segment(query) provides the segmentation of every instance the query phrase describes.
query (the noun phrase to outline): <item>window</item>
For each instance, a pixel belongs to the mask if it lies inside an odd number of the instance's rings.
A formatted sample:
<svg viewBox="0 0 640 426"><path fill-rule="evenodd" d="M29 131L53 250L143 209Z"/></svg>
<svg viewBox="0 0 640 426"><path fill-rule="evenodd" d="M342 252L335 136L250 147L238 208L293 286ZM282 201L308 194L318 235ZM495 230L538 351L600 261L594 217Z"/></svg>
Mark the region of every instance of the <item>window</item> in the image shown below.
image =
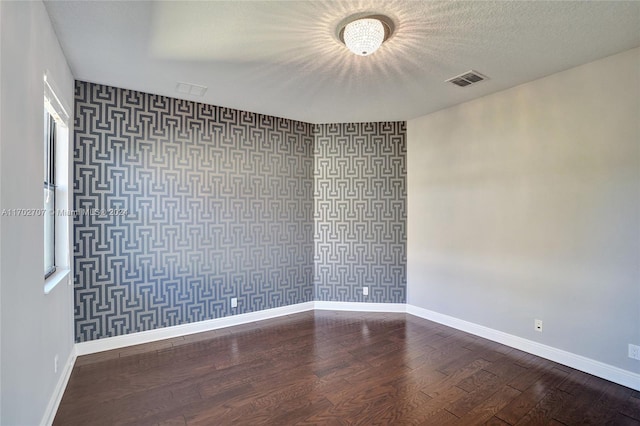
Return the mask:
<svg viewBox="0 0 640 426"><path fill-rule="evenodd" d="M70 244L71 221L73 214L70 208L69 184L70 172L70 160L69 141L70 137L68 109L56 94L55 84L44 75L43 158L44 195L43 199L44 255L44 291L46 295L58 284L70 276L71 267Z"/></svg>
<svg viewBox="0 0 640 426"><path fill-rule="evenodd" d="M55 223L56 213L55 209L56 191L55 181L56 171L56 121L45 107L44 116L44 274L46 279L55 272Z"/></svg>

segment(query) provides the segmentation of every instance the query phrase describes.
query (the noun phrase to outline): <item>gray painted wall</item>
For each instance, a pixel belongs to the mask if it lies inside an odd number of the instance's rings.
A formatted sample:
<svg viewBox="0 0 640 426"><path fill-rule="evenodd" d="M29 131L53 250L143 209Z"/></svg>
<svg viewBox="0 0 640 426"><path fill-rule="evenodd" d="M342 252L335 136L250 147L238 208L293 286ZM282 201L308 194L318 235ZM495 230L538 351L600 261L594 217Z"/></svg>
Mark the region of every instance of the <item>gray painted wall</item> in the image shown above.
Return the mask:
<svg viewBox="0 0 640 426"><path fill-rule="evenodd" d="M627 357L627 344L640 342L640 51L635 49L408 122L408 303L538 342L634 372L640 372L640 362ZM534 318L544 320L543 333L534 332Z"/></svg>
<svg viewBox="0 0 640 426"><path fill-rule="evenodd" d="M73 349L73 318L72 287L62 282L48 294L44 294L43 266L44 246L43 240L44 224L42 216L5 216L0 223L2 263L0 273L0 425L35 425L41 423L51 399ZM52 28L47 12L41 2L2 2L0 6L0 90L2 94L0 108L0 203L3 209L41 209L43 205L42 191L43 179L43 76L46 70L58 96L69 106L73 106L73 78ZM54 358L58 354L59 370L54 373Z"/></svg>

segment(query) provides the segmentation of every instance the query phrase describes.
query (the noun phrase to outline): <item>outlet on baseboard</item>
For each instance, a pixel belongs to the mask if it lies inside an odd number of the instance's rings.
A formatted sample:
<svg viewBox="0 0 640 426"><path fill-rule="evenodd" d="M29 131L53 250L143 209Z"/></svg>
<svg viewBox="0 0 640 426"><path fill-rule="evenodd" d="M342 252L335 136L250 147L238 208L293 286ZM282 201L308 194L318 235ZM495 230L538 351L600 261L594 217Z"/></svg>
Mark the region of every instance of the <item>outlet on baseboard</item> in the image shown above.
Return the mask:
<svg viewBox="0 0 640 426"><path fill-rule="evenodd" d="M542 320L536 319L535 319L534 323L534 327L536 331L541 332L542 332L542 327L543 323Z"/></svg>
<svg viewBox="0 0 640 426"><path fill-rule="evenodd" d="M628 346L628 356L633 359L640 360L640 346L636 345L630 344Z"/></svg>
<svg viewBox="0 0 640 426"><path fill-rule="evenodd" d="M369 290L368 286L364 286L363 289L363 295L366 296L369 294Z"/></svg>
<svg viewBox="0 0 640 426"><path fill-rule="evenodd" d="M231 306L232 308L236 308L238 304L237 298L233 297L235 298L231 298Z"/></svg>

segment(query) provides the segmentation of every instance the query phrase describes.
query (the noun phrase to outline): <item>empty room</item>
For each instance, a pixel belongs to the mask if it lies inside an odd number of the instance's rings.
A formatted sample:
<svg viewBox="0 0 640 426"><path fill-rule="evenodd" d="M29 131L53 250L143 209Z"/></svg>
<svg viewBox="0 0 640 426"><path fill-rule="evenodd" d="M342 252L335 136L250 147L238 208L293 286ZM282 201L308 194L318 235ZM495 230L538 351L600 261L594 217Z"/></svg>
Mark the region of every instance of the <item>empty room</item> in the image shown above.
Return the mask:
<svg viewBox="0 0 640 426"><path fill-rule="evenodd" d="M640 1L134 1L0 0L0 418L2 426L69 425L640 425Z"/></svg>

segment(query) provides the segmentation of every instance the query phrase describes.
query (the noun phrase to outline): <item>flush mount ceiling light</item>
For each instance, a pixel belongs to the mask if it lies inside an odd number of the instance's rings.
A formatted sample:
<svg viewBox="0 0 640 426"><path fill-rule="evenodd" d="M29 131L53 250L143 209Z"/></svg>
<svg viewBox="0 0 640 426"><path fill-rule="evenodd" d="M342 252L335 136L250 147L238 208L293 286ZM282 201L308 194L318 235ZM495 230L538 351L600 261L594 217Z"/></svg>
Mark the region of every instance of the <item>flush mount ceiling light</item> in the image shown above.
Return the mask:
<svg viewBox="0 0 640 426"><path fill-rule="evenodd" d="M375 52L382 44L386 40L390 37L393 32L394 26L390 18L382 15L370 15L368 16L353 16L343 21L338 27L338 38L350 50L355 54L361 56L367 56Z"/></svg>

